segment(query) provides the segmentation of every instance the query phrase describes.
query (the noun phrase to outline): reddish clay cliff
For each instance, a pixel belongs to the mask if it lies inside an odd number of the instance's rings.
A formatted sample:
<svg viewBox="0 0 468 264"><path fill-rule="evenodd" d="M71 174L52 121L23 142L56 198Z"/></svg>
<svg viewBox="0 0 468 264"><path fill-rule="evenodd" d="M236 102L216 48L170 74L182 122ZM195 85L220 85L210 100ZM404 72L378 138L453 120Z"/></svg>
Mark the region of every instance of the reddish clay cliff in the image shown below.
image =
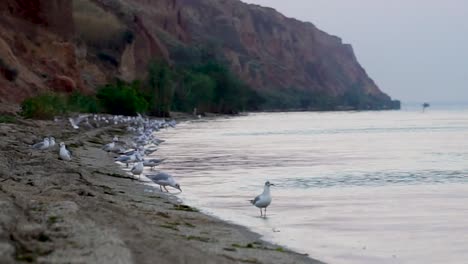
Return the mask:
<svg viewBox="0 0 468 264"><path fill-rule="evenodd" d="M117 76L128 81L144 77L148 63L153 59L162 59L172 63L178 63L186 58L179 56L181 50L188 51L193 47L204 47L221 54L226 58L232 70L258 91L271 91L285 89L308 90L332 96L340 96L351 90L374 97L391 105L390 98L380 90L357 61L351 46L343 43L338 37L332 36L318 29L314 25L286 17L272 9L243 3L238 0L76 0L75 6L71 0L3 0L0 6L0 100L18 102L26 97L46 90L67 91L73 90L90 91ZM80 24L77 25L76 2L88 6L93 5L115 18L127 34L124 42L110 49L97 48L80 38Z"/></svg>

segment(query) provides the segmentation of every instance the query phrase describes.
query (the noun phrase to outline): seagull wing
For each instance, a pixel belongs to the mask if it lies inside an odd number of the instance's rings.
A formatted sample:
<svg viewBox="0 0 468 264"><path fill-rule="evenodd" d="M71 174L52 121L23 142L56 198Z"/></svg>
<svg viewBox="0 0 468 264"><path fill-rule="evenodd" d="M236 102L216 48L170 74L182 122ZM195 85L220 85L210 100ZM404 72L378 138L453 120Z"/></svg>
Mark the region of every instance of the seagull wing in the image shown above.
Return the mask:
<svg viewBox="0 0 468 264"><path fill-rule="evenodd" d="M128 156L121 156L117 158L116 157L115 161L120 161L121 162L129 160L131 158Z"/></svg>
<svg viewBox="0 0 468 264"><path fill-rule="evenodd" d="M79 129L79 128L76 124L74 120L71 118L69 118L69 121L71 125L74 129Z"/></svg>
<svg viewBox="0 0 468 264"><path fill-rule="evenodd" d="M79 125L80 123L88 118L88 115L82 115L78 116L75 120L76 125Z"/></svg>
<svg viewBox="0 0 468 264"><path fill-rule="evenodd" d="M261 196L262 195L259 195L252 200L249 201L254 205L255 205L255 203L259 201Z"/></svg>
<svg viewBox="0 0 468 264"><path fill-rule="evenodd" d="M40 142L35 144L31 147L33 148L36 149L40 149L43 145L44 147L44 142Z"/></svg>
<svg viewBox="0 0 468 264"><path fill-rule="evenodd" d="M155 175L147 175L148 178L154 182L163 181L168 181L172 176L168 175L170 174L164 173L159 173Z"/></svg>

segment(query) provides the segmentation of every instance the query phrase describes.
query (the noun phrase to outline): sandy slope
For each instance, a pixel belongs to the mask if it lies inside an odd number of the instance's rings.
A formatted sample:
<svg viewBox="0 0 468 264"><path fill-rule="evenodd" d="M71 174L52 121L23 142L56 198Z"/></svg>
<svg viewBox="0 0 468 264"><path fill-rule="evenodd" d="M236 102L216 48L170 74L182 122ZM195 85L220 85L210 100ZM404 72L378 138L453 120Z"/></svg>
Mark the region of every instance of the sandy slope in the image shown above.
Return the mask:
<svg viewBox="0 0 468 264"><path fill-rule="evenodd" d="M319 263L305 256L285 251L279 247L260 241L258 235L238 226L229 224L184 207L180 207L174 197L168 197L156 190L150 193L148 188L124 173L113 162L113 157L100 149L102 142L109 142L114 134L123 134L123 130L115 127L76 131L65 129L66 124L40 121L20 121L20 124L0 124L0 263L34 262L39 263L263 263ZM58 142L64 141L73 152L73 162L58 161L58 149L43 151L32 150L29 145L46 135L56 136Z"/></svg>

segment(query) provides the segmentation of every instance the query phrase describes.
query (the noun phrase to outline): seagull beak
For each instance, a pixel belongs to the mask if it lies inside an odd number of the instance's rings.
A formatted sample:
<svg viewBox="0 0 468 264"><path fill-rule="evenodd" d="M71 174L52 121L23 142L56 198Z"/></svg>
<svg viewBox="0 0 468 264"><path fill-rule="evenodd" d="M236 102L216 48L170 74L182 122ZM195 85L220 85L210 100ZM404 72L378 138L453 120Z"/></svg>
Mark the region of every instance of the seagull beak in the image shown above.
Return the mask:
<svg viewBox="0 0 468 264"><path fill-rule="evenodd" d="M270 186L277 186L274 184L270 184Z"/></svg>

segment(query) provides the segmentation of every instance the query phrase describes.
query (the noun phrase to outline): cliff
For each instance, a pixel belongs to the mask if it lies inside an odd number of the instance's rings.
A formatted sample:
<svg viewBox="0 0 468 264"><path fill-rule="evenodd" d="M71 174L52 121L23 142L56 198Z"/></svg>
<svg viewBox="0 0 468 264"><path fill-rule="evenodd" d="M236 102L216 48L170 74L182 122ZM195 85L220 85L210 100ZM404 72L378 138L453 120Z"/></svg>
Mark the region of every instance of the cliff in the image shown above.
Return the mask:
<svg viewBox="0 0 468 264"><path fill-rule="evenodd" d="M153 59L161 59L173 64L181 64L192 61L197 62L209 55L224 59L233 71L260 93L266 94L291 90L307 92L338 98L350 93L366 96L376 101L370 108L391 108L395 106L389 97L380 90L357 61L351 46L343 43L338 37L332 36L318 29L314 25L286 17L272 9L243 3L236 0L54 0L4 0L0 5L0 101L18 101L45 90L91 92L116 76L127 81L144 77L149 62Z"/></svg>

